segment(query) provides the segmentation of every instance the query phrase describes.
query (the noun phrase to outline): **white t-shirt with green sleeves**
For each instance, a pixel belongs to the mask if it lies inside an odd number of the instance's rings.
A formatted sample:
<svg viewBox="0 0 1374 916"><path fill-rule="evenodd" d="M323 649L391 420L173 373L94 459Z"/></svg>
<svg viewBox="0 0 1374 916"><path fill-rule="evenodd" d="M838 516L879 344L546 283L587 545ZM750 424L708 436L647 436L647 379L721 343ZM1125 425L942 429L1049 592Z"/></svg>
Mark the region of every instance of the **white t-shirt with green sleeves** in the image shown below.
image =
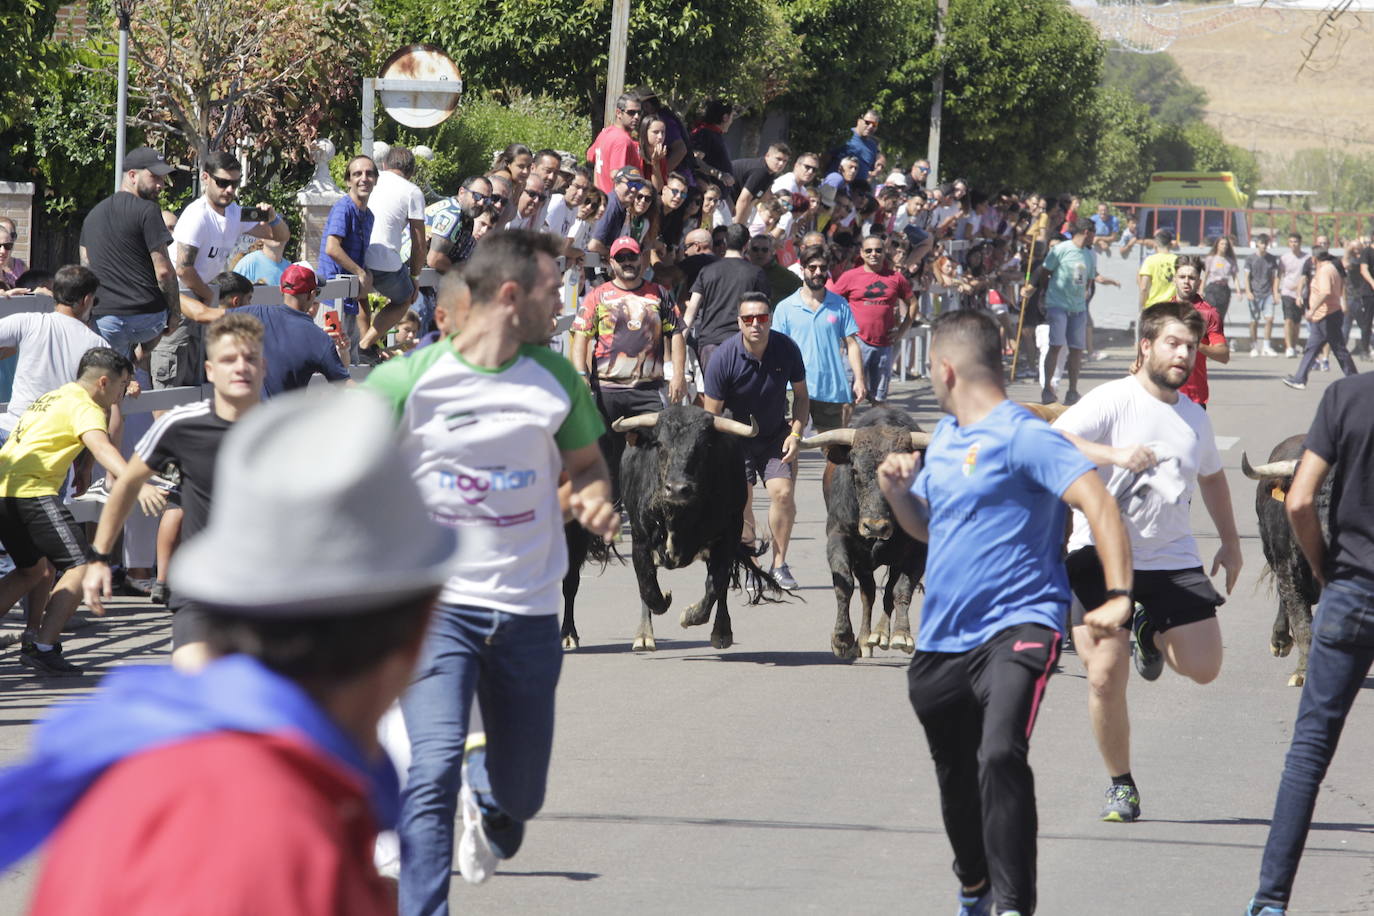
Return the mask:
<svg viewBox="0 0 1374 916"><path fill-rule="evenodd" d="M442 602L481 606L514 614L539 615L558 613L568 558L556 488L563 465L561 453L594 444L605 428L584 383L564 358L543 347L523 346L512 360L498 369L477 368L461 358L448 338L377 368L368 377L364 386L385 396L396 411L406 463L434 519L457 530L458 544L451 576L440 595Z"/></svg>

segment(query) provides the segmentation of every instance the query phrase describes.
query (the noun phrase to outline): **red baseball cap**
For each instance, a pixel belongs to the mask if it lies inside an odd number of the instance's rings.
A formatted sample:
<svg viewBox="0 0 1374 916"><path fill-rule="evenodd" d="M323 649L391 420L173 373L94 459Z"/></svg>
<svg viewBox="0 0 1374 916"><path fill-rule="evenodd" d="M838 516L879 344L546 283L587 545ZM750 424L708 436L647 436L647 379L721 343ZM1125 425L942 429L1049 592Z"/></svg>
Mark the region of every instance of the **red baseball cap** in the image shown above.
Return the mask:
<svg viewBox="0 0 1374 916"><path fill-rule="evenodd" d="M634 238L627 236L622 236L613 243L610 249L610 256L613 258L622 251L630 251L637 255L641 253L641 248L638 242Z"/></svg>
<svg viewBox="0 0 1374 916"><path fill-rule="evenodd" d="M283 272L280 283L280 287L283 292L296 295L308 294L320 287L315 272L306 264L292 264Z"/></svg>

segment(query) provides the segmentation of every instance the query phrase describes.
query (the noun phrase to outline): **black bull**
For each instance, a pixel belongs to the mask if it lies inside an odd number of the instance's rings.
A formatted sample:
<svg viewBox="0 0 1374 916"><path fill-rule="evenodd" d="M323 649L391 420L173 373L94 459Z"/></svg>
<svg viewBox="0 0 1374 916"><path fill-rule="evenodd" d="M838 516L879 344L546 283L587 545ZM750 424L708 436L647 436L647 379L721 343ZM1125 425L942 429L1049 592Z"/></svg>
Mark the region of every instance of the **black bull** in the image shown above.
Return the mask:
<svg viewBox="0 0 1374 916"><path fill-rule="evenodd" d="M765 588L776 595L779 589L773 578L758 567L755 552L741 541L747 492L741 439L757 435L757 426L713 416L696 406L671 406L656 412L617 420L612 429L627 435L620 467L621 492L632 535L632 557L641 599L641 622L632 644L634 649L655 650L651 614L664 614L671 603L671 594L662 592L657 577L658 566L674 570L704 557L708 568L704 598L683 610L679 621L684 628L705 623L716 613L710 644L720 650L734 643L726 596L731 585L739 586L741 572L759 586L751 600L761 600Z"/></svg>
<svg viewBox="0 0 1374 916"><path fill-rule="evenodd" d="M827 448L827 460L822 487L827 508L826 551L837 602L837 616L831 639L831 651L842 660L872 655L875 646L913 653L915 647L909 620L909 606L925 567L928 545L909 536L897 523L877 484L877 468L889 454L910 452L925 447L929 439L905 412L889 408L877 408L867 411L852 428L833 430L805 440L802 446ZM875 573L885 565L888 570L880 623L872 628L872 613L876 592ZM857 639L853 630L849 608L856 581L861 595L862 613Z"/></svg>
<svg viewBox="0 0 1374 916"><path fill-rule="evenodd" d="M1298 543L1285 512L1286 497L1297 463L1303 452L1304 435L1297 435L1284 440L1274 448L1265 464L1253 468L1242 455L1242 471L1247 476L1258 481L1256 492L1256 510L1263 552L1268 566L1272 572L1279 598L1279 606L1271 637L1271 651L1277 657L1287 656L1296 645L1298 649L1298 664L1288 683L1294 687L1304 684L1311 638L1312 607L1319 599L1320 587ZM1324 534L1328 528L1331 481L1329 476L1316 496L1316 505Z"/></svg>

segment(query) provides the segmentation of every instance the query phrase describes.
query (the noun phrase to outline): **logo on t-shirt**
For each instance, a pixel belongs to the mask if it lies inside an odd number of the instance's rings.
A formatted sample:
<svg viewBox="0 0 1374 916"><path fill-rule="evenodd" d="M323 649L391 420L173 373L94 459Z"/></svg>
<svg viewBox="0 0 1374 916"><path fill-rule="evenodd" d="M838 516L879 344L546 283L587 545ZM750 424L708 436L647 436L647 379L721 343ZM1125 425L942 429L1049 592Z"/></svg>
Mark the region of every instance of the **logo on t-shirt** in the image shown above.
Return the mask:
<svg viewBox="0 0 1374 916"><path fill-rule="evenodd" d="M980 443L974 443L969 449L966 454L962 468L962 472L965 477L971 476L976 467L977 456L980 448Z"/></svg>
<svg viewBox="0 0 1374 916"><path fill-rule="evenodd" d="M883 280L878 280L870 283L863 293L863 297L868 300L881 300L887 297L887 285Z"/></svg>

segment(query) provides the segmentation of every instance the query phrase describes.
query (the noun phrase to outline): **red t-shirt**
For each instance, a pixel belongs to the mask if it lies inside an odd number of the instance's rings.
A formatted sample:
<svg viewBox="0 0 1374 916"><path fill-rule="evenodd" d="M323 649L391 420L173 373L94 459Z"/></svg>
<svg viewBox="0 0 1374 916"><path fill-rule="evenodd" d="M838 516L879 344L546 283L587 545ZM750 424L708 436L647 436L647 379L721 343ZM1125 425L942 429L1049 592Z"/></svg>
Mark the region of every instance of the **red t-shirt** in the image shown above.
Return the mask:
<svg viewBox="0 0 1374 916"><path fill-rule="evenodd" d="M1180 392L1195 402L1205 406L1209 397L1206 357L1198 351L1193 370L1185 384L1180 388ZM1190 304L1205 318L1205 329L1201 343L1208 345L1222 344L1226 342L1218 312L1204 300L1199 299Z"/></svg>
<svg viewBox="0 0 1374 916"><path fill-rule="evenodd" d="M377 830L363 788L354 776L295 737L219 732L138 754L112 767L88 790L51 838L30 911L37 916L152 914L212 916L370 916L396 913L395 894L378 875L371 859Z"/></svg>
<svg viewBox="0 0 1374 916"><path fill-rule="evenodd" d="M865 265L847 271L829 282L828 289L847 298L859 329L859 337L871 346L887 346L891 344L901 319L899 302L909 300L913 294L910 283L902 273L891 269L878 273L872 272Z"/></svg>
<svg viewBox="0 0 1374 916"><path fill-rule="evenodd" d="M643 165L638 143L623 129L613 124L603 128L587 151L586 158L593 167L595 186L608 195L613 194L614 184L613 175L620 168L626 165L631 165L642 170Z"/></svg>

